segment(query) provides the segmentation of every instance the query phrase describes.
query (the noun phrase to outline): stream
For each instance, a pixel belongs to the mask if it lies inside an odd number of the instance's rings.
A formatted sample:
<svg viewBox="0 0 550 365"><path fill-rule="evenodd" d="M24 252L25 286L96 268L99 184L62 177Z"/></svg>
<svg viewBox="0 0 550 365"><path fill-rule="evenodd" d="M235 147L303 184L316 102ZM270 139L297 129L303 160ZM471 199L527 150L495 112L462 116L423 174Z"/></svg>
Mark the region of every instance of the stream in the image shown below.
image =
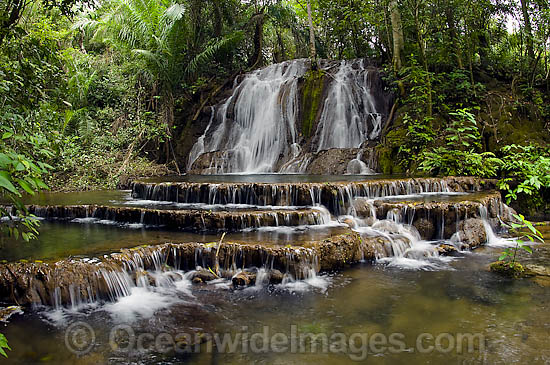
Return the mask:
<svg viewBox="0 0 550 365"><path fill-rule="evenodd" d="M317 177L273 175L185 177L136 182L131 191L114 191L42 194L25 200L41 220L40 238L27 244L4 238L0 241L4 265L22 265L19 280L30 280L30 296L19 296L31 301L2 328L12 349L5 363L110 364L301 363L327 364L366 361L374 363L510 363L542 363L550 361L547 339L550 334L550 280L543 278L513 280L488 272L488 266L511 241L499 237L498 222L510 213L490 187L470 179L409 179L381 177L334 177L324 182ZM209 261L214 252L217 266L220 235L225 231L224 244L242 247L243 252L222 250L219 278L204 278L204 271L217 268ZM523 263L543 264L550 259L550 248L536 244L533 255L520 254ZM87 287L75 282L64 285L63 270L100 283ZM484 242L466 244L469 224L482 230ZM325 255L324 250L347 242L355 246L351 257L337 250ZM56 273L30 274L35 267L43 269L58 264ZM235 279L244 273L254 279L245 285L237 285ZM186 254L185 245L196 247L194 253ZM283 277L273 282L275 271Z"/></svg>

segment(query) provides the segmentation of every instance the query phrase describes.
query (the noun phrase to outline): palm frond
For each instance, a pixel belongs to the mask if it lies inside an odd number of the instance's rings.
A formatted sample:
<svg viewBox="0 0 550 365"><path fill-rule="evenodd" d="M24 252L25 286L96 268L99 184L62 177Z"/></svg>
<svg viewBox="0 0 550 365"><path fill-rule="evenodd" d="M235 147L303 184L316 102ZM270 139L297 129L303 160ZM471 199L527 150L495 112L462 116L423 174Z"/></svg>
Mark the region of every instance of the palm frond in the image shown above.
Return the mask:
<svg viewBox="0 0 550 365"><path fill-rule="evenodd" d="M196 73L200 67L210 61L218 52L222 50L230 47L235 46L239 43L244 39L244 31L236 31L227 36L217 40L213 42L204 50L193 58L186 68L184 74L189 75Z"/></svg>

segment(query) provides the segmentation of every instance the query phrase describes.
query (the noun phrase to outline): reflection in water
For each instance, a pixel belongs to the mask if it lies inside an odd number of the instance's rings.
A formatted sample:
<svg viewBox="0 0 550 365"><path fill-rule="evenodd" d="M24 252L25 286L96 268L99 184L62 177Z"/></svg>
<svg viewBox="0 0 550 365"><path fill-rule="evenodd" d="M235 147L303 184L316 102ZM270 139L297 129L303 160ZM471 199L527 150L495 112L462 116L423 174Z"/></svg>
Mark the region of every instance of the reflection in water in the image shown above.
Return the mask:
<svg viewBox="0 0 550 365"><path fill-rule="evenodd" d="M113 225L77 223L73 222L54 222L42 221L39 229L40 233L37 239L26 243L6 237L0 237L0 254L3 260L10 262L22 259L33 260L56 260L65 258L69 256L97 256L116 251L122 248L129 248L141 245L154 245L169 242L179 243L190 242L218 242L221 235L194 233L190 233L174 230L163 230L159 228L137 229L126 228ZM276 230L263 229L230 233L225 236L225 242L236 241L246 243L256 243L285 245L299 245L312 241L323 239L334 234L342 233L345 229L339 226L333 227L307 227L287 229L283 228Z"/></svg>
<svg viewBox="0 0 550 365"><path fill-rule="evenodd" d="M112 327L122 324L130 325L135 334L150 333L154 336L164 333L174 336L184 333L219 333L245 331L250 334L260 332L268 325L271 334L280 332L290 337L293 326L301 333L326 334L402 334L408 347L394 353L368 354L367 361L377 363L416 363L507 362L530 363L550 361L547 339L549 334L550 288L543 282L525 279L516 281L505 279L488 272L487 265L498 256L501 248L489 246L451 259L426 255L428 242L416 239L397 257L379 260L375 265L359 265L342 272L310 277L302 281L287 280L279 285L262 285L260 268L258 285L241 290L232 290L229 280L221 279L200 285L192 285L188 274L176 270L152 273L156 286L143 279L126 296L107 304L86 304L79 308L49 309L39 308L22 316L16 314L4 330L13 349L6 363L26 363L47 362L59 364L106 363L222 363L235 364L260 362L333 364L353 362L347 353L297 353L287 352L205 353L206 344L198 354L181 354L140 351L120 352L109 343ZM25 244L2 240L2 254L5 259L55 259L74 255L97 256L123 247L170 242L214 242L219 236L150 229L128 229L112 226L63 222L55 223L43 222L39 241ZM316 228L312 227L264 229L228 234L226 240L296 245L309 240L318 240L342 230L341 226ZM484 348L475 347L473 353L423 353L407 350L421 333L441 334L480 333L485 339ZM36 203L77 204L128 204L128 191L65 195L65 201L59 196L38 196ZM78 357L65 346L65 330L76 321L85 321L95 332L96 342L89 354ZM550 258L550 248L538 244L532 257L520 252L522 262L545 264ZM404 236L403 225L388 217L377 222L393 228L393 252L401 252L400 237ZM465 198L451 194L425 195L405 197L409 201L453 200ZM378 226L372 223L358 228L367 234ZM122 340L118 350L128 344ZM402 269L419 268L432 271Z"/></svg>

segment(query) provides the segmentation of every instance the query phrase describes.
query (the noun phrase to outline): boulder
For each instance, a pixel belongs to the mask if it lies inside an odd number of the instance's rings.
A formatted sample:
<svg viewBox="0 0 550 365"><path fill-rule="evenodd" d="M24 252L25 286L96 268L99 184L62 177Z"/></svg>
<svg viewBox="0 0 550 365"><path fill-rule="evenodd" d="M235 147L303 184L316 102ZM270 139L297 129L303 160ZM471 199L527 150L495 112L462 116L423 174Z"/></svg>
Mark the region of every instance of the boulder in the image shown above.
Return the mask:
<svg viewBox="0 0 550 365"><path fill-rule="evenodd" d="M462 249L474 249L486 243L487 241L487 235L484 224L482 219L476 218L471 218L460 222L458 226L460 226L456 234L457 239L460 244Z"/></svg>
<svg viewBox="0 0 550 365"><path fill-rule="evenodd" d="M539 265L529 264L528 264L524 266L525 271L524 272L525 277L526 276L533 276L550 277L550 268Z"/></svg>
<svg viewBox="0 0 550 365"><path fill-rule="evenodd" d="M255 273L245 271L241 271L233 276L232 281L234 287L247 286L251 285L255 283L256 275Z"/></svg>

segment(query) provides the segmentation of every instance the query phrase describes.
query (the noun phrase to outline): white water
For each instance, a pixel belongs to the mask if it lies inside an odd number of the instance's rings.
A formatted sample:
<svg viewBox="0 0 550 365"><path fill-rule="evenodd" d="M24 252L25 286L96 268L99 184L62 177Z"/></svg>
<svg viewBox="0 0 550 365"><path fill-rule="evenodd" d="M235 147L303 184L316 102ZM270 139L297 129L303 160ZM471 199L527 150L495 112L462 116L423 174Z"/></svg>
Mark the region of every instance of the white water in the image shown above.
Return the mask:
<svg viewBox="0 0 550 365"><path fill-rule="evenodd" d="M368 69L364 67L364 60L358 61L342 61L330 87L328 95L324 103L323 111L316 131L317 145L317 151L325 150L331 148L359 148L364 141L374 139L379 136L381 129L382 116L376 110L374 102L374 96L371 91L369 79L371 75ZM371 123L372 127L367 123Z"/></svg>
<svg viewBox="0 0 550 365"><path fill-rule="evenodd" d="M205 152L205 146L204 142L207 135L210 131L211 126L214 119L215 113L215 108L211 106L211 116L208 124L202 136L198 138L197 142L195 144L190 151L187 166L187 170L191 169L192 165L199 156Z"/></svg>
<svg viewBox="0 0 550 365"><path fill-rule="evenodd" d="M188 157L188 170L192 168L194 162L204 153L212 153L210 166L204 172L210 174L228 173L305 172L313 157L312 153L331 148L358 148L367 140L377 139L381 131L382 116L376 109L374 96L370 86L377 71L366 68L363 60L343 61L337 66L336 72L330 67L324 70L333 78L329 85L328 95L323 104L323 111L316 129L313 145L307 150L299 144L305 142L301 138L296 127L299 114L299 102L298 83L309 67L307 60L294 60L273 65L247 74L241 82L234 87L233 93L223 104L212 109L210 120L203 135L199 137ZM352 169L359 174L370 174L374 172L358 159L352 164Z"/></svg>
<svg viewBox="0 0 550 365"><path fill-rule="evenodd" d="M234 90L233 94L217 111L216 118L220 123L209 139L200 138L189 159L196 159L195 154L199 151L209 152L216 151L224 151L224 155L221 159L213 161L212 172L218 173L237 172L245 172L249 173L273 171L280 155L290 156L292 152L289 146L296 143L296 130L298 78L304 75L306 71L306 63L302 60L295 60L273 65L246 75L244 79Z"/></svg>

